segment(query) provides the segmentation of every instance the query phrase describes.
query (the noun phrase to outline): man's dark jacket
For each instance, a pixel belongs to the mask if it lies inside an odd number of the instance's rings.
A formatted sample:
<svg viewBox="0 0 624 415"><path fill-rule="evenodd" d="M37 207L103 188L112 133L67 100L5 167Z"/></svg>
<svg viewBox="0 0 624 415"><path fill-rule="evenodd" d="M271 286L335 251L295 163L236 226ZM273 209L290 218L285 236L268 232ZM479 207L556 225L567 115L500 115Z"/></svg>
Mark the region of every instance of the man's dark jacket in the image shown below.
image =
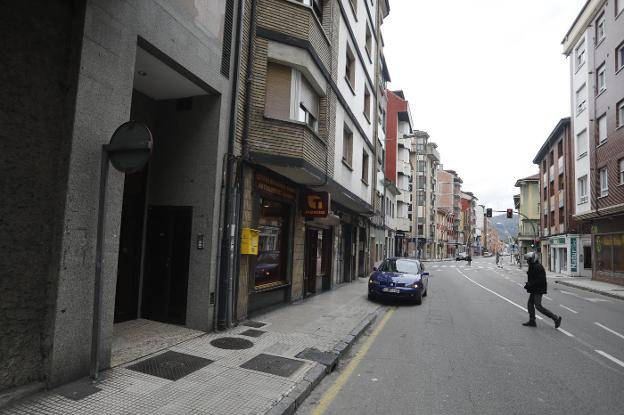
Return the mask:
<svg viewBox="0 0 624 415"><path fill-rule="evenodd" d="M534 262L529 264L529 268L527 273L528 277L528 281L525 285L525 289L530 293L537 294L547 294L547 283L545 271L544 267L538 262Z"/></svg>

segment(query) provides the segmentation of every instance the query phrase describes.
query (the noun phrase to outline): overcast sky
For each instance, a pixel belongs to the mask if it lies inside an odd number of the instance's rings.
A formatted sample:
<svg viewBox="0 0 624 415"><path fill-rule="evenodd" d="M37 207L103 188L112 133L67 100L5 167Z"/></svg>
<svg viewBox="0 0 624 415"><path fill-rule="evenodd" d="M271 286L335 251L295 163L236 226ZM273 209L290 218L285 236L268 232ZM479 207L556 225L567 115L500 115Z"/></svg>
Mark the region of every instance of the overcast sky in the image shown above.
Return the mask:
<svg viewBox="0 0 624 415"><path fill-rule="evenodd" d="M500 210L513 206L513 196L519 189L514 187L516 180L537 173L540 169L531 162L559 119L570 115L569 64L562 52L561 42L586 0L390 0L390 14L382 26L385 45L385 53L391 77L390 90L402 89L409 101L415 129L427 131L438 147L444 168L456 170L463 180L463 191L473 191L481 204Z"/></svg>

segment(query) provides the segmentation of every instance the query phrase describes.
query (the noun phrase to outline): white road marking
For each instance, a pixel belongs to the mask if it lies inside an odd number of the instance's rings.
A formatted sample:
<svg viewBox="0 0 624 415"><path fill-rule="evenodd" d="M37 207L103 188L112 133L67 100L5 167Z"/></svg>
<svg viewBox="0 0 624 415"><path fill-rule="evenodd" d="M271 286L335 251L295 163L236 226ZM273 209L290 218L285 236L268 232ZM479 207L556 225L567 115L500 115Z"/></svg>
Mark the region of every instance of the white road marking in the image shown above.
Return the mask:
<svg viewBox="0 0 624 415"><path fill-rule="evenodd" d="M624 362L614 357L603 351L599 350L595 350L595 352L623 367L624 367Z"/></svg>
<svg viewBox="0 0 624 415"><path fill-rule="evenodd" d="M594 324L602 328L607 331L608 331L617 336L623 339L624 339L624 335L621 334L601 324L597 322L594 323Z"/></svg>
<svg viewBox="0 0 624 415"><path fill-rule="evenodd" d="M572 309L561 304L560 303L560 307L561 307L575 314L579 313L578 312Z"/></svg>
<svg viewBox="0 0 624 415"><path fill-rule="evenodd" d="M574 335L569 332L566 331L560 328L555 329L561 332L569 337L575 337Z"/></svg>
<svg viewBox="0 0 624 415"><path fill-rule="evenodd" d="M553 301L552 298L548 297L550 296L544 295L543 297L548 300L551 301Z"/></svg>
<svg viewBox="0 0 624 415"><path fill-rule="evenodd" d="M516 282L515 283L515 284L521 287L524 287L524 285L520 283Z"/></svg>
<svg viewBox="0 0 624 415"><path fill-rule="evenodd" d="M504 300L525 312L529 311L525 308L514 302L482 285L470 278L465 275L458 269L457 271L465 278L467 279L476 285L493 294ZM536 315L537 320L538 319L543 320L542 316Z"/></svg>

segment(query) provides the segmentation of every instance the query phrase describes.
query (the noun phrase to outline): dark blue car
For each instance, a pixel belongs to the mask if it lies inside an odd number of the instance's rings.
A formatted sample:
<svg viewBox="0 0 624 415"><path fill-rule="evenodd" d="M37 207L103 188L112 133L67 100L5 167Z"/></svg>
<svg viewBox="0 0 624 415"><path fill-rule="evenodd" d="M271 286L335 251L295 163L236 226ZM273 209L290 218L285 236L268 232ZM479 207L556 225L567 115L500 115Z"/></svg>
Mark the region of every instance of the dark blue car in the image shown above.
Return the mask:
<svg viewBox="0 0 624 415"><path fill-rule="evenodd" d="M422 298L427 295L428 281L429 273L425 272L423 264L419 260L406 258L397 257L395 258L386 258L374 271L369 277L368 286L368 299L392 298L408 300L418 304L422 304Z"/></svg>

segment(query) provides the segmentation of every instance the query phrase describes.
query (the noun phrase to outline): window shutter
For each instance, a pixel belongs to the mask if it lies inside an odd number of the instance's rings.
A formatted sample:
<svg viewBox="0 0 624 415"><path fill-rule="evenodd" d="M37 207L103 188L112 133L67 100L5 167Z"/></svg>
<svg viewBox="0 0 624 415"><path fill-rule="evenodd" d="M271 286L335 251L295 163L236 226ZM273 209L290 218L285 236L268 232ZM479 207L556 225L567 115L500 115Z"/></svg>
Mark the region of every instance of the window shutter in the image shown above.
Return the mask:
<svg viewBox="0 0 624 415"><path fill-rule="evenodd" d="M231 54L232 40L233 23L234 11L234 0L227 0L226 3L224 21L223 35L222 54L221 67L220 71L223 76L229 78Z"/></svg>
<svg viewBox="0 0 624 415"><path fill-rule="evenodd" d="M290 119L290 102L291 80L291 68L281 65L269 62L267 66L267 79L265 105L265 114L269 117L283 119Z"/></svg>
<svg viewBox="0 0 624 415"><path fill-rule="evenodd" d="M300 76L301 82L301 103L318 121L319 103L319 98L318 96L310 84L303 75Z"/></svg>

